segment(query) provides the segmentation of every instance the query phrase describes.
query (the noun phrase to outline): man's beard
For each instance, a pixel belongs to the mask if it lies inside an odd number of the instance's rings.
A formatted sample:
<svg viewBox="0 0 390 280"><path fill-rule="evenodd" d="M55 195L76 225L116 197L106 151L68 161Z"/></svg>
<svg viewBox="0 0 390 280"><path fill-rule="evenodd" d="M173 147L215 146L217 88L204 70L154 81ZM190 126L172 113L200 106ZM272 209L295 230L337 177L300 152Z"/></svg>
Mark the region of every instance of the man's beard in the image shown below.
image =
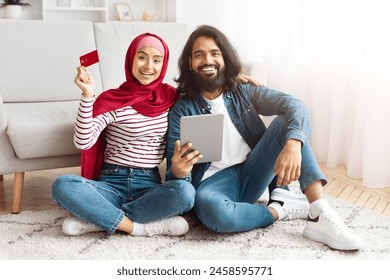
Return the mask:
<svg viewBox="0 0 390 280"><path fill-rule="evenodd" d="M222 69L218 71L216 76L211 78L202 76L201 74L195 71L191 71L194 84L199 90L208 92L212 93L221 88L224 88L226 85L225 70L223 67Z"/></svg>

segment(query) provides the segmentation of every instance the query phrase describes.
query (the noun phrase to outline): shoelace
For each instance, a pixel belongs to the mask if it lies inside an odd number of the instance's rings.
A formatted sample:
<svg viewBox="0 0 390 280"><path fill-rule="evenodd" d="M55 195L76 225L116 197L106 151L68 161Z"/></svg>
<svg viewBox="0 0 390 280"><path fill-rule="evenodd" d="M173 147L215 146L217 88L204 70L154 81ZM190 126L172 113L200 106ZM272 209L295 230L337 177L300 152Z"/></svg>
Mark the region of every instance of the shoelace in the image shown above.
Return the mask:
<svg viewBox="0 0 390 280"><path fill-rule="evenodd" d="M293 209L287 209L287 211L285 210L287 215L286 218L291 219L300 219L300 218L304 219L308 217L308 210L297 209L291 208Z"/></svg>
<svg viewBox="0 0 390 280"><path fill-rule="evenodd" d="M147 225L146 230L149 236L165 233L169 233L169 226L170 224L162 222L158 222L151 224Z"/></svg>
<svg viewBox="0 0 390 280"><path fill-rule="evenodd" d="M325 212L327 213L323 213L323 217L336 227L336 228L342 232L350 232L350 230L344 223L336 213L330 212Z"/></svg>

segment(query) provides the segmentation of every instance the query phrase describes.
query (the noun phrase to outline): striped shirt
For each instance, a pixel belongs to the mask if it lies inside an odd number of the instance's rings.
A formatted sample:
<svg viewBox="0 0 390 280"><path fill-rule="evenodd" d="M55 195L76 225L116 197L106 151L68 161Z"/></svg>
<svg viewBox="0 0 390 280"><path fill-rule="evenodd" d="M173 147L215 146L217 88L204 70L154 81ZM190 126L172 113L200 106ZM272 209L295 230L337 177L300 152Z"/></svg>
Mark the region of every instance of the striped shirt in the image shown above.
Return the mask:
<svg viewBox="0 0 390 280"><path fill-rule="evenodd" d="M104 154L104 162L117 165L141 168L152 168L157 166L163 159L165 155L166 142L167 120L168 111L156 117L148 117L139 113L130 106L104 113L95 117L92 117L93 106L95 99L83 97L80 102L78 113L76 118L74 140L75 145L78 149L85 150L91 148L96 142L103 130L105 130L105 137L107 144Z"/></svg>

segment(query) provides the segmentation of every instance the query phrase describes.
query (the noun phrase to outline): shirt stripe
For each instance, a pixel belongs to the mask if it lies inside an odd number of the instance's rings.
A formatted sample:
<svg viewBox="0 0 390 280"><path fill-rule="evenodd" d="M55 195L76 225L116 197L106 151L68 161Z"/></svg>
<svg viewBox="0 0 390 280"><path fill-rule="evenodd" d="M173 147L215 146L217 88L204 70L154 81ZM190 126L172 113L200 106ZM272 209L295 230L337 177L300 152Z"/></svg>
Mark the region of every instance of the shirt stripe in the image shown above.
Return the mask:
<svg viewBox="0 0 390 280"><path fill-rule="evenodd" d="M107 144L104 156L104 161L108 163L131 167L144 168L151 168L155 167L163 160L166 146L167 117L168 111L156 117L148 117L139 113L130 106L92 117L94 98L82 98L80 103L75 125L74 143L77 148L81 150L86 150L93 146L102 132L105 133Z"/></svg>

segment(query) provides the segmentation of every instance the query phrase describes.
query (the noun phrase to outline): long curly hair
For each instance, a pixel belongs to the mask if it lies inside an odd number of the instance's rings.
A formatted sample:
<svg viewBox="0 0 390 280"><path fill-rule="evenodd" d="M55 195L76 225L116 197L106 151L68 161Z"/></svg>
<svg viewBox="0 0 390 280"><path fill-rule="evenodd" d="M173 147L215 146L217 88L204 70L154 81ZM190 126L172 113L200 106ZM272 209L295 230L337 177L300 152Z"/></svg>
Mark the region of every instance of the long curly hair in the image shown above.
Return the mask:
<svg viewBox="0 0 390 280"><path fill-rule="evenodd" d="M184 98L192 98L201 92L194 82L192 71L189 65L190 60L192 56L192 50L195 40L200 37L205 37L213 39L221 51L225 65L225 79L226 83L223 90L235 90L239 84L237 77L241 72L241 63L237 52L231 43L221 31L214 27L207 25L201 25L190 35L184 47L178 63L180 75L175 81L178 85L177 90L181 93Z"/></svg>

